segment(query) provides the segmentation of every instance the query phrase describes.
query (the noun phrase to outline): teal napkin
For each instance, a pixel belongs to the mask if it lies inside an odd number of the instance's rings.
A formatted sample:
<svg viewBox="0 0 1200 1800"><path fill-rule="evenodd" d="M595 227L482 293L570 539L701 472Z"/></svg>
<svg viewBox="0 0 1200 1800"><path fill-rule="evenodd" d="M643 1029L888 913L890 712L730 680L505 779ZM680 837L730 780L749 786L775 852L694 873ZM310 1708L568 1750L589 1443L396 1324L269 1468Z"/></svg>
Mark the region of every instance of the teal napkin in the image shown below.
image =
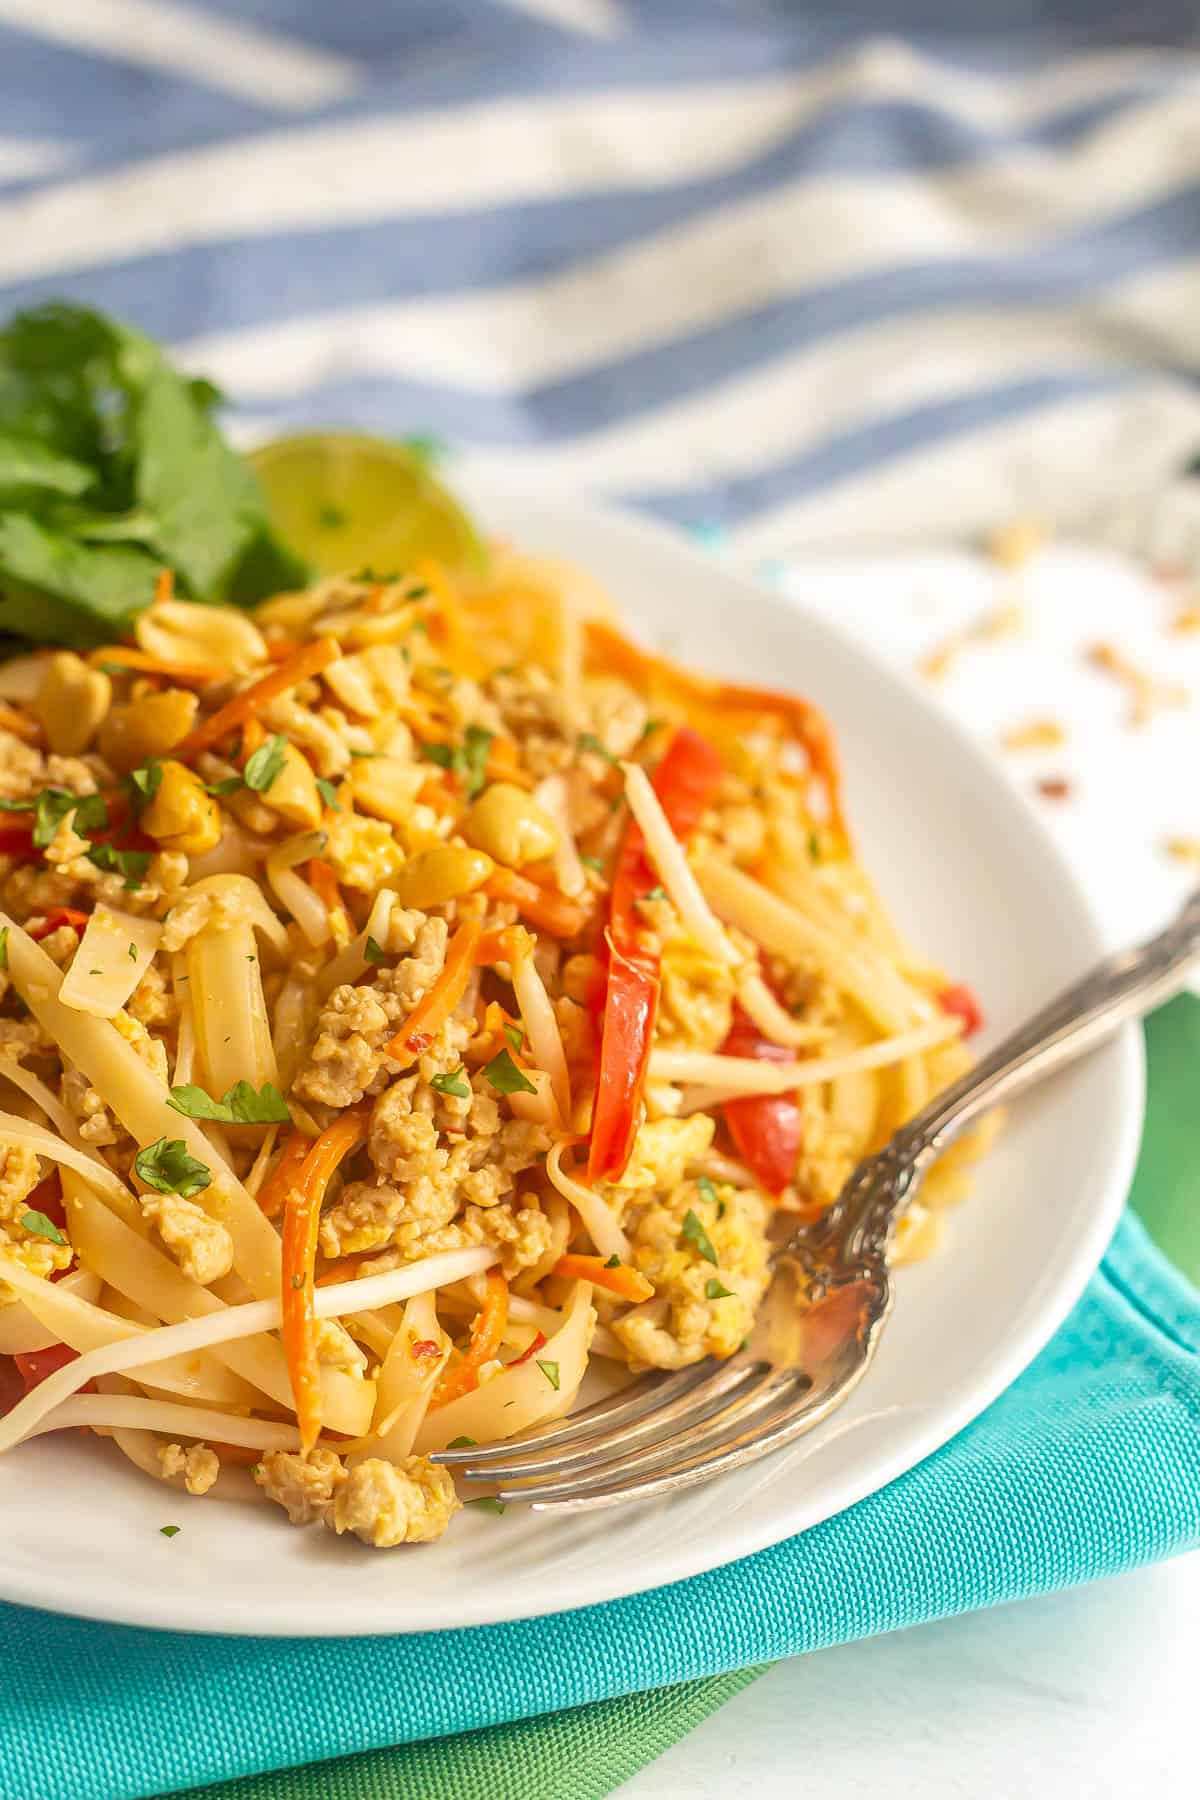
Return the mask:
<svg viewBox="0 0 1200 1800"><path fill-rule="evenodd" d="M126 1800L244 1775L221 1800L372 1800L401 1793L518 1800L600 1795L732 1691L724 1681L653 1696L653 1690L1108 1574L1200 1543L1200 1302L1152 1245L1139 1221L1127 1215L1085 1296L1058 1335L1019 1381L944 1449L884 1490L816 1529L722 1570L608 1606L500 1627L402 1638L319 1642L196 1638L110 1627L0 1606L0 1653L7 1678L0 1708L0 1793L15 1800ZM1153 1103L1138 1189L1159 1171L1178 1180L1177 1110ZM409 1752L353 1758L327 1770L296 1765L430 1739ZM570 1714L474 1739L450 1735L566 1710ZM1197 1167L1195 1109L1187 1167ZM642 1702L594 1705L640 1692ZM1182 1065L1172 1055L1165 1076L1177 1080ZM1152 1094L1161 1092L1152 1056Z"/></svg>

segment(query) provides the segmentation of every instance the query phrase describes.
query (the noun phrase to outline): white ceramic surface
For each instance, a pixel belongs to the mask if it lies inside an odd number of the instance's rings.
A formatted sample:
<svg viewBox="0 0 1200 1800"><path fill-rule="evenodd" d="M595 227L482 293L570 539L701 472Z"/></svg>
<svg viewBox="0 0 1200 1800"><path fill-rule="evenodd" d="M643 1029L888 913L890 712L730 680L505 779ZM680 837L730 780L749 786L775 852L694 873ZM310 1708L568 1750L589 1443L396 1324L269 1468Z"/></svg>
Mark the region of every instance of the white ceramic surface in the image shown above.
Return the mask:
<svg viewBox="0 0 1200 1800"><path fill-rule="evenodd" d="M1141 1038L1133 1031L1021 1105L936 1260L901 1274L896 1310L875 1368L849 1404L825 1428L780 1457L673 1500L579 1518L465 1513L433 1549L372 1554L321 1531L292 1531L273 1509L190 1501L137 1475L114 1450L76 1437L44 1438L0 1460L0 1597L43 1607L150 1626L234 1633L316 1635L441 1629L517 1618L600 1602L676 1580L755 1551L832 1515L914 1466L982 1410L1032 1359L1076 1300L1115 1226L1135 1158L1142 1110ZM866 863L912 940L981 992L993 1034L1007 1029L1102 951L1099 923L1038 820L967 737L912 686L828 624L743 580L674 535L639 519L489 483L467 483L467 495L496 531L581 561L610 586L633 630L701 668L806 691L829 711L844 753L851 819ZM183 1527L172 1540L159 1535L165 1522Z"/></svg>

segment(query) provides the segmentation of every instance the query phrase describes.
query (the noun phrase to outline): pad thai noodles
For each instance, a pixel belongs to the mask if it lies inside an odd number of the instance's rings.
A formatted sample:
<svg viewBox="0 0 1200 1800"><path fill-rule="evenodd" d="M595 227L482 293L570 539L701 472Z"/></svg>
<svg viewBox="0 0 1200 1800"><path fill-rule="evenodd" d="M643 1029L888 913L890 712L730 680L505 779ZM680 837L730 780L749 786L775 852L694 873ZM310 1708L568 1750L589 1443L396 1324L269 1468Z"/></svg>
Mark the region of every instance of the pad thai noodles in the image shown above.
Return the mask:
<svg viewBox="0 0 1200 1800"><path fill-rule="evenodd" d="M175 598L167 572L128 642L13 656L0 679L0 1452L45 1432L83 1428L180 1492L258 1500L380 1547L437 1538L461 1504L438 1449L510 1438L570 1410L591 1361L639 1373L739 1352L767 1286L771 1221L819 1218L854 1164L967 1066L974 999L899 939L851 848L829 729L808 701L692 676L623 637L595 584L568 565L499 547L483 576L423 564L402 577L363 572L274 597L251 613ZM978 1131L942 1158L901 1230L898 1256L924 1254L984 1140Z"/></svg>

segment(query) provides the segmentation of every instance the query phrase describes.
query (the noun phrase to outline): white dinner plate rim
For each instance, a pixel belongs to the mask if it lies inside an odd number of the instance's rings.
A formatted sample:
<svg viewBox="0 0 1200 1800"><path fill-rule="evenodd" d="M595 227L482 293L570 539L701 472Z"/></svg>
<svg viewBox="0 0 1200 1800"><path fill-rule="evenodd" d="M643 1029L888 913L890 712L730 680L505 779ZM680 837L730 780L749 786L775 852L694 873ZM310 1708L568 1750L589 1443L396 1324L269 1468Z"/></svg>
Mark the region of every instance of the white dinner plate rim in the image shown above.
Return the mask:
<svg viewBox="0 0 1200 1800"><path fill-rule="evenodd" d="M451 1616L389 1625L373 1615L357 1625L322 1608L319 1598L283 1597L264 1615L261 1608L239 1613L237 1599L214 1585L213 1598L201 1601L190 1591L181 1603L168 1586L131 1591L106 1582L100 1569L92 1589L81 1591L75 1575L58 1575L52 1558L34 1570L0 1570L0 1599L42 1610L116 1624L203 1634L290 1637L404 1635L511 1622L629 1598L741 1560L794 1535L769 1517L722 1540L709 1534L701 1546L682 1537L671 1553L661 1550L651 1567L614 1556L601 1567L578 1572L550 1596L534 1582L503 1584L504 1603L458 1596ZM1141 1030L1130 1025L1117 1036L1104 1054L1110 1057L1112 1100L1120 1126L1107 1174L1069 1261L1038 1313L1012 1341L996 1348L983 1371L957 1401L880 1453L861 1477L831 1481L819 1513L807 1516L805 1530L847 1509L922 1462L981 1414L1031 1363L1071 1311L1098 1266L1116 1227L1134 1170L1143 1120L1145 1072ZM722 578L741 587L756 606L783 610L814 638L824 640L861 667L866 682L901 691L907 702L934 717L952 749L994 785L1004 781L982 748L909 677L828 619L799 607L727 564ZM666 547L682 564L712 577L712 558L669 527L626 511L562 496L571 512L652 542L660 554ZM1035 810L1026 803L1026 825L1037 841L1048 879L1067 892L1084 920L1091 954L1100 955L1106 947L1098 914ZM505 495L529 501L528 489L493 476L468 475L456 484L462 493L500 511ZM605 1515L619 1529L620 1511Z"/></svg>

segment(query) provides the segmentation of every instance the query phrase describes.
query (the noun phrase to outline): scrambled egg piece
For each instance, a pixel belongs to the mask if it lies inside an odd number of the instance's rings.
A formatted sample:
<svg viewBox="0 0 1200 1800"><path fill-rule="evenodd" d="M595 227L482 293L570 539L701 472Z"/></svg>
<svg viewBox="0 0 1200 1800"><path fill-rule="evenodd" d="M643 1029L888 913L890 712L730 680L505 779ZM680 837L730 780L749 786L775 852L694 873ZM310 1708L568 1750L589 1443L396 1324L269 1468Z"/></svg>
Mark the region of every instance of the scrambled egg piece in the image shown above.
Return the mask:
<svg viewBox="0 0 1200 1800"><path fill-rule="evenodd" d="M183 1273L198 1284L206 1286L228 1274L233 1267L234 1249L231 1234L225 1225L211 1218L194 1202L172 1193L149 1193L139 1197L143 1216L156 1227L164 1244L174 1257Z"/></svg>
<svg viewBox="0 0 1200 1800"><path fill-rule="evenodd" d="M307 1459L290 1452L266 1453L252 1473L258 1487L286 1510L291 1524L304 1525L320 1521L340 1535L350 1531L370 1546L382 1548L427 1541L440 1536L461 1504L448 1471L419 1456L406 1457L396 1464L370 1457L348 1470L334 1451L318 1448Z"/></svg>
<svg viewBox="0 0 1200 1800"><path fill-rule="evenodd" d="M661 965L661 997L657 1036L664 1045L707 1052L718 1051L728 1035L732 1022L736 972L728 964L712 957L686 936L679 934L668 939L663 950Z"/></svg>
<svg viewBox="0 0 1200 1800"><path fill-rule="evenodd" d="M389 823L344 812L328 815L326 824L327 842L324 854L340 882L353 889L373 894L395 877L403 863L404 857Z"/></svg>
<svg viewBox="0 0 1200 1800"><path fill-rule="evenodd" d="M667 1118L644 1122L637 1131L629 1161L620 1182L622 1189L650 1189L668 1194L681 1184L689 1164L704 1155L711 1145L715 1129L715 1120L707 1114L698 1113L681 1120Z"/></svg>
<svg viewBox="0 0 1200 1800"><path fill-rule="evenodd" d="M426 1457L410 1456L395 1464L376 1458L366 1459L348 1472L345 1482L338 1487L324 1522L340 1535L350 1530L366 1544L380 1548L432 1540L441 1535L461 1505L448 1470L430 1463Z"/></svg>
<svg viewBox="0 0 1200 1800"><path fill-rule="evenodd" d="M632 1240L634 1265L653 1282L656 1296L613 1320L611 1328L628 1353L632 1369L683 1367L707 1355L732 1356L748 1334L768 1280L767 1204L758 1192L702 1181L685 1183L667 1200L652 1199L635 1209L625 1223Z"/></svg>
<svg viewBox="0 0 1200 1800"><path fill-rule="evenodd" d="M193 1496L201 1496L212 1488L221 1472L218 1455L204 1443L197 1443L185 1449L176 1442L159 1448L158 1456L163 1477L167 1479L182 1475L186 1491Z"/></svg>

